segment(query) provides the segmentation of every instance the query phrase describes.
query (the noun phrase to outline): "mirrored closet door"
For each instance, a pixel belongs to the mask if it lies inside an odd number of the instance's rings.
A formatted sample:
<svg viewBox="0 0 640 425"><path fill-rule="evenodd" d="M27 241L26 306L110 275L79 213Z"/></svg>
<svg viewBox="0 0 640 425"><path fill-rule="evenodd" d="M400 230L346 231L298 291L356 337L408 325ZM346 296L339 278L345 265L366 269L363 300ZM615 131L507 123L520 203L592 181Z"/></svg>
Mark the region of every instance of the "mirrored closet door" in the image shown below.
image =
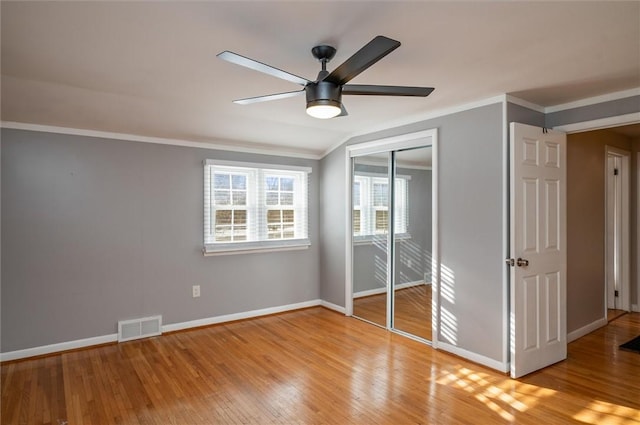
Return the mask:
<svg viewBox="0 0 640 425"><path fill-rule="evenodd" d="M393 238L391 238L394 265L392 310L393 316L391 327L396 330L431 341L432 325L431 321L432 309L431 251L432 247L432 194L431 147L421 147L394 152L395 180L395 188L393 200L394 214Z"/></svg>
<svg viewBox="0 0 640 425"><path fill-rule="evenodd" d="M389 210L389 164L390 152L373 155L365 155L353 158L352 187L352 223L353 237L352 241L353 263L352 273L353 277L353 315L383 327L387 327L388 291L388 260Z"/></svg>
<svg viewBox="0 0 640 425"><path fill-rule="evenodd" d="M380 149L362 153L357 152L351 153L351 232L351 286L353 316L408 336L428 342L432 340L432 308L433 206L432 145L423 140L422 145L398 148Z"/></svg>

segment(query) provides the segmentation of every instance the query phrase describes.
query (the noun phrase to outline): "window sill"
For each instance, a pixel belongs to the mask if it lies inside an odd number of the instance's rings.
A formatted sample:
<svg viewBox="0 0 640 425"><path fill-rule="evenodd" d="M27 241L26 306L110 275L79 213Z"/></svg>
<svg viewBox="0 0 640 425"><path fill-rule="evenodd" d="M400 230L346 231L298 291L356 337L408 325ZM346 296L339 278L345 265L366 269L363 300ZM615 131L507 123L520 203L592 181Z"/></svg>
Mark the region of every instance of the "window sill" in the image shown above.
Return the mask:
<svg viewBox="0 0 640 425"><path fill-rule="evenodd" d="M310 248L310 241L306 240L299 240L297 241L292 241L289 243L267 244L269 245L252 246L240 245L236 246L209 248L205 247L203 250L203 254L205 257L214 256L261 253L286 251L303 250Z"/></svg>

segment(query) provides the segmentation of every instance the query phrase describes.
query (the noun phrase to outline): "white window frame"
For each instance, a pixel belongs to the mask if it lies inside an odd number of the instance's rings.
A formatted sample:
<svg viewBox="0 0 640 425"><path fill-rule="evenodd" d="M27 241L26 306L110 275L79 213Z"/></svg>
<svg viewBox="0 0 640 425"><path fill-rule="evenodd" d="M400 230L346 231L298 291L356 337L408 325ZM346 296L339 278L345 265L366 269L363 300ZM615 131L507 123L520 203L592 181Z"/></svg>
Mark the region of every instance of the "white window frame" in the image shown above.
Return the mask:
<svg viewBox="0 0 640 425"><path fill-rule="evenodd" d="M204 243L203 254L208 255L216 255L300 249L305 249L310 246L309 229L309 205L308 194L309 176L313 169L308 167L229 161L206 159L204 163ZM247 175L247 220L247 241L215 241L215 212L217 208L214 201L213 176L215 172L242 174ZM294 179L293 205L289 208L282 208L282 205L267 205L266 198L266 175L281 177L290 177ZM268 239L267 218L267 211L271 209L290 209L294 211L294 237L285 239ZM233 205L230 206L221 209L234 209Z"/></svg>

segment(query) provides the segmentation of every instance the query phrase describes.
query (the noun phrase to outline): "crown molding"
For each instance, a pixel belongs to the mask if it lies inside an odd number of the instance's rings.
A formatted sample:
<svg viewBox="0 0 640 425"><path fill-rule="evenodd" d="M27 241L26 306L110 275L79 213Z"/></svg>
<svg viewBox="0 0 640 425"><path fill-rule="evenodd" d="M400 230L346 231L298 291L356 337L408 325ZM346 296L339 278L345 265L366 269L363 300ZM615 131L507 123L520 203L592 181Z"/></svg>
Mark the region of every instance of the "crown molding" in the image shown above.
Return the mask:
<svg viewBox="0 0 640 425"><path fill-rule="evenodd" d="M632 89L610 93L602 95L583 99L567 103L547 107L543 108L545 113L552 113L596 104L613 101L635 96L640 96L640 87Z"/></svg>
<svg viewBox="0 0 640 425"><path fill-rule="evenodd" d="M0 122L0 128L23 130L92 137L126 141L179 146L247 153L317 160L322 159L322 155L306 153L283 149L271 146L260 146L252 147L227 143L201 142L177 139L145 136L132 134L120 133L65 127L6 121Z"/></svg>
<svg viewBox="0 0 640 425"><path fill-rule="evenodd" d="M506 95L506 102L518 105L528 109L536 111L544 114L545 112L545 107L541 106L525 100L516 97L511 95Z"/></svg>

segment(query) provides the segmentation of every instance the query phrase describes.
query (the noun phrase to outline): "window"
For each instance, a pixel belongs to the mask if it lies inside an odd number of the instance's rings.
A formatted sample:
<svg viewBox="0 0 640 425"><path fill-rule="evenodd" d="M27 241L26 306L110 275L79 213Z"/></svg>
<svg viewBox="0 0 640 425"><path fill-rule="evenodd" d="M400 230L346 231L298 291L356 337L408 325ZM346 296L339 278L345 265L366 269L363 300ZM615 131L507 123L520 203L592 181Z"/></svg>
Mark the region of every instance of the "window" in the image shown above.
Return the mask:
<svg viewBox="0 0 640 425"><path fill-rule="evenodd" d="M376 235L387 234L389 225L388 199L389 195L388 178L378 177L374 175L364 175L360 174L354 176L352 192L353 206L353 235L357 238L366 239ZM407 234L408 212L407 197L408 177L396 177L395 182L396 210L395 221L395 232L397 234Z"/></svg>
<svg viewBox="0 0 640 425"><path fill-rule="evenodd" d="M204 201L204 235L205 253L236 252L309 246L308 225L308 176L312 169L305 167L277 166L266 164L255 164L208 160L205 162Z"/></svg>

